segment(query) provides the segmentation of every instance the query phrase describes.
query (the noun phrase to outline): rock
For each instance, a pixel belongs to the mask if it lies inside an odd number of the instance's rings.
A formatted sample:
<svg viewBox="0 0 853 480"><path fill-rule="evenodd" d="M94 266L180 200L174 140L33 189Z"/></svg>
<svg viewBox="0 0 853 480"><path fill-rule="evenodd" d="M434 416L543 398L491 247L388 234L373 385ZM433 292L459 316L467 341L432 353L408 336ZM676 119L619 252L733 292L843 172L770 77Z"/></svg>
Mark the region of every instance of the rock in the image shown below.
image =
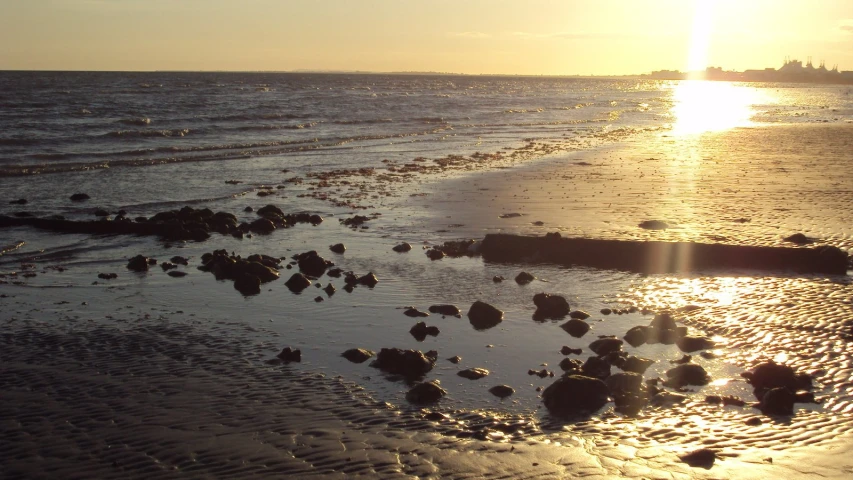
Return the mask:
<svg viewBox="0 0 853 480"><path fill-rule="evenodd" d="M772 388L765 392L760 402L759 407L764 415L793 415L793 409L796 399L796 395L788 389L783 387Z"/></svg>
<svg viewBox="0 0 853 480"><path fill-rule="evenodd" d="M591 328L587 323L582 320L576 319L571 319L559 326L572 336L576 338L580 338L586 334Z"/></svg>
<svg viewBox="0 0 853 480"><path fill-rule="evenodd" d="M709 469L713 466L716 456L715 451L705 448L703 448L686 454L679 457L682 462L686 463L692 467L699 467Z"/></svg>
<svg viewBox="0 0 853 480"><path fill-rule="evenodd" d="M499 275L495 275L492 280L493 280L494 283L501 283L501 282L506 279L503 276Z"/></svg>
<svg viewBox="0 0 853 480"><path fill-rule="evenodd" d="M432 260L439 260L445 257L445 253L443 251L433 248L426 251L426 255Z"/></svg>
<svg viewBox="0 0 853 480"><path fill-rule="evenodd" d="M515 390L513 388L506 385L499 385L493 387L489 389L489 392L496 396L500 398L505 398L510 396L514 394Z"/></svg>
<svg viewBox="0 0 853 480"><path fill-rule="evenodd" d="M612 352L622 351L623 340L615 338L602 338L591 343L588 347L599 356L607 355Z"/></svg>
<svg viewBox="0 0 853 480"><path fill-rule="evenodd" d="M442 315L451 316L460 316L460 312L459 308L454 305L444 304L438 305L433 305L428 308L429 312Z"/></svg>
<svg viewBox="0 0 853 480"><path fill-rule="evenodd" d="M423 322L417 322L410 330L410 334L418 341L423 341L427 335L432 336L437 336L440 332L437 326L428 326Z"/></svg>
<svg viewBox="0 0 853 480"><path fill-rule="evenodd" d="M99 273L97 278L108 280L117 278L117 274L113 273Z"/></svg>
<svg viewBox="0 0 853 480"><path fill-rule="evenodd" d="M160 265L163 271L166 271L177 268L177 265L173 263L169 262L162 262Z"/></svg>
<svg viewBox="0 0 853 480"><path fill-rule="evenodd" d="M534 314L534 319L556 319L565 317L569 312L569 304L564 297L557 295L552 295L545 293L540 293L533 296L533 301L537 308Z"/></svg>
<svg viewBox="0 0 853 480"><path fill-rule="evenodd" d="M103 209L96 209L93 214L98 217L108 217L110 213Z"/></svg>
<svg viewBox="0 0 853 480"><path fill-rule="evenodd" d="M346 248L344 244L340 243L332 245L329 248L331 252L338 254L342 254L345 252Z"/></svg>
<svg viewBox="0 0 853 480"><path fill-rule="evenodd" d="M149 268L149 259L141 255L137 255L130 260L127 265L127 269L138 272L147 271Z"/></svg>
<svg viewBox="0 0 853 480"><path fill-rule="evenodd" d="M285 216L284 212L276 206L270 204L263 207L257 210L257 214L263 217L269 218L272 217L277 217L284 218ZM246 211L250 211L251 207L247 207Z"/></svg>
<svg viewBox="0 0 853 480"><path fill-rule="evenodd" d="M346 351L341 355L351 362L360 364L364 362L376 354L372 351L368 350L359 348L354 348Z"/></svg>
<svg viewBox="0 0 853 480"><path fill-rule="evenodd" d="M470 322L473 327L478 330L483 330L491 328L501 323L503 316L503 312L491 305L478 300L474 302L467 313Z"/></svg>
<svg viewBox="0 0 853 480"><path fill-rule="evenodd" d="M674 388L680 388L687 385L701 386L706 385L710 382L710 377L702 366L695 364L690 363L680 365L671 369L666 372L667 380L664 385Z"/></svg>
<svg viewBox="0 0 853 480"><path fill-rule="evenodd" d="M490 372L488 370L481 368L470 368L458 372L457 375L461 377L466 378L470 380L474 380L482 378L489 375Z"/></svg>
<svg viewBox="0 0 853 480"><path fill-rule="evenodd" d="M629 356L617 367L626 372L632 372L640 374L644 374L649 367L655 363L655 361L650 359L634 356Z"/></svg>
<svg viewBox="0 0 853 480"><path fill-rule="evenodd" d="M186 266L188 266L188 259L184 257L180 256L174 256L169 260L172 262L176 264L180 264Z"/></svg>
<svg viewBox="0 0 853 480"><path fill-rule="evenodd" d="M682 394L665 391L659 391L649 400L652 405L660 407L671 407L678 404L681 404L687 401L689 397Z"/></svg>
<svg viewBox="0 0 853 480"><path fill-rule="evenodd" d="M256 276L246 273L242 273L234 279L234 288L245 296L258 295L260 292L261 279Z"/></svg>
<svg viewBox="0 0 853 480"><path fill-rule="evenodd" d="M371 366L392 374L398 374L410 378L414 378L421 377L432 369L435 362L435 358L426 355L420 351L416 350L404 350L397 348L382 348Z"/></svg>
<svg viewBox="0 0 853 480"><path fill-rule="evenodd" d="M656 330L674 330L677 328L677 324L671 314L667 312L663 312L655 316L651 322L650 327Z"/></svg>
<svg viewBox="0 0 853 480"><path fill-rule="evenodd" d="M700 336L686 335L676 340L676 344L681 351L691 353L696 351L714 348L716 344L714 341L706 337Z"/></svg>
<svg viewBox="0 0 853 480"><path fill-rule="evenodd" d="M309 223L310 223L314 226L316 226L322 223L323 219L320 215L316 214L312 214L309 218Z"/></svg>
<svg viewBox="0 0 853 480"><path fill-rule="evenodd" d="M253 212L254 210L254 208L250 206L246 206L243 211L247 213Z"/></svg>
<svg viewBox="0 0 853 480"><path fill-rule="evenodd" d="M784 238L783 240L787 242L793 243L799 245L804 245L813 243L813 240L801 233L796 233Z"/></svg>
<svg viewBox="0 0 853 480"><path fill-rule="evenodd" d="M627 394L639 394L644 387L643 376L637 373L628 372L626 373L618 373L610 375L605 381L605 382L609 389L612 396Z"/></svg>
<svg viewBox="0 0 853 480"><path fill-rule="evenodd" d="M275 224L270 220L266 218L260 218L250 223L248 229L252 232L258 234L268 234L276 229Z"/></svg>
<svg viewBox="0 0 853 480"><path fill-rule="evenodd" d="M559 366L564 372L573 372L579 374L582 372L583 363L576 359L566 357L560 361Z"/></svg>
<svg viewBox="0 0 853 480"><path fill-rule="evenodd" d="M323 300L325 299L321 296L316 296L314 299L315 302L318 303L325 301Z"/></svg>
<svg viewBox="0 0 853 480"><path fill-rule="evenodd" d="M535 280L535 278L532 274L525 272L521 272L515 277L515 281L520 285L525 285Z"/></svg>
<svg viewBox="0 0 853 480"><path fill-rule="evenodd" d="M435 403L448 393L442 388L441 388L438 380L434 380L429 382L423 382L416 385L406 394L406 399L410 402L416 404L428 404Z"/></svg>
<svg viewBox="0 0 853 480"><path fill-rule="evenodd" d="M179 278L184 277L188 275L186 272L182 271L170 271L166 274L174 278Z"/></svg>
<svg viewBox="0 0 853 480"><path fill-rule="evenodd" d="M685 354L679 359L670 361L671 364L676 364L676 365L688 363L692 361L692 356L690 355Z"/></svg>
<svg viewBox="0 0 853 480"><path fill-rule="evenodd" d="M752 417L743 422L748 426L758 426L763 424L763 422L760 418L756 417Z"/></svg>
<svg viewBox="0 0 853 480"><path fill-rule="evenodd" d="M793 392L799 390L810 390L812 385L811 379L808 375L797 374L790 366L778 364L772 361L769 361L758 365L749 371L741 374L753 387L758 392L769 390L775 388L786 388Z"/></svg>
<svg viewBox="0 0 853 480"><path fill-rule="evenodd" d="M301 272L312 277L321 277L332 263L322 258L316 251L312 250L307 252L293 256L295 259Z"/></svg>
<svg viewBox="0 0 853 480"><path fill-rule="evenodd" d="M374 287L379 283L377 278L371 271L369 273L357 279L358 284L367 286L372 289Z"/></svg>
<svg viewBox="0 0 853 480"><path fill-rule="evenodd" d="M574 349L567 346L562 346L560 352L563 355L579 355L582 353L582 349Z"/></svg>
<svg viewBox="0 0 853 480"><path fill-rule="evenodd" d="M412 246L408 243L407 242L403 242L399 244L392 247L392 250L399 253L403 253L408 252L412 250Z"/></svg>
<svg viewBox="0 0 853 480"><path fill-rule="evenodd" d="M461 361L462 358L461 357L457 355L458 356L454 356L447 359L449 361L452 363L457 364Z"/></svg>
<svg viewBox="0 0 853 480"><path fill-rule="evenodd" d="M572 311L569 315L570 317L574 319L585 320L591 316L586 312L582 311L577 310L579 311Z"/></svg>
<svg viewBox="0 0 853 480"><path fill-rule="evenodd" d="M613 311L609 308L602 308L600 311L601 314L606 315L610 315L612 312Z"/></svg>
<svg viewBox="0 0 853 480"><path fill-rule="evenodd" d="M338 268L331 268L326 272L327 276L335 278L339 278L343 273L342 269Z"/></svg>
<svg viewBox="0 0 853 480"><path fill-rule="evenodd" d="M70 196L70 200L77 202L83 201L87 200L91 198L88 194L82 193L76 193Z"/></svg>
<svg viewBox="0 0 853 480"><path fill-rule="evenodd" d="M580 375L570 375L565 377L561 377L545 389L542 393L543 402L548 410L552 415L564 417L576 415L582 413L592 413L598 410L607 403L609 391L607 385L601 380Z"/></svg>
<svg viewBox="0 0 853 480"><path fill-rule="evenodd" d="M661 230L666 229L670 227L666 222L658 220L646 220L637 225L641 228L651 230Z"/></svg>
<svg viewBox="0 0 853 480"><path fill-rule="evenodd" d="M630 345L635 348L641 346L647 342L648 332L650 329L650 327L644 326L637 326L628 330L623 338Z"/></svg>
<svg viewBox="0 0 853 480"><path fill-rule="evenodd" d="M300 292L311 285L311 281L307 278L301 273L294 273L290 278L285 284L292 292L296 293Z"/></svg>
<svg viewBox="0 0 853 480"><path fill-rule="evenodd" d="M28 203L28 200L22 198L22 199L13 200L9 202L11 204L24 205Z"/></svg>
<svg viewBox="0 0 853 480"><path fill-rule="evenodd" d="M332 296L335 292L336 290L334 286L330 283L328 283L326 287L323 288L324 292L329 296Z"/></svg>
<svg viewBox="0 0 853 480"><path fill-rule="evenodd" d="M296 362L301 362L301 350L297 349L291 349L291 347L286 347L278 354L277 358L285 363Z"/></svg>
<svg viewBox="0 0 853 480"><path fill-rule="evenodd" d="M404 311L404 315L411 317L428 317L429 313L424 312L420 311L415 308L410 307Z"/></svg>
<svg viewBox="0 0 853 480"><path fill-rule="evenodd" d="M604 360L598 357L589 357L581 368L581 372L586 376L601 379L605 379L610 376L611 370L611 365Z"/></svg>

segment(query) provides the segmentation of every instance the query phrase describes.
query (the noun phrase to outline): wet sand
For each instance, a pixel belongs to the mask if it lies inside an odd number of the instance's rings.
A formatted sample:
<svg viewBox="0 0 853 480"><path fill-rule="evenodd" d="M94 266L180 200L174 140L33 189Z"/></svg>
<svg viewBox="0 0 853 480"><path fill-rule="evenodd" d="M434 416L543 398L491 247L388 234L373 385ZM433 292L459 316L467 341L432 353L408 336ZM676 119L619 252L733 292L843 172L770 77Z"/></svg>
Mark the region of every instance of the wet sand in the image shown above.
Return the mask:
<svg viewBox="0 0 853 480"><path fill-rule="evenodd" d="M7 458L0 476L14 478L319 476L333 478L359 474L371 477L500 478L620 477L655 478L846 478L853 470L848 456L853 406L849 337L853 307L848 277L759 276L754 274L596 278L598 274L541 267L536 272L552 281L530 288L584 292L584 282L606 291L576 294L583 307L631 305L659 310L693 304L702 308L682 318L684 324L719 338L719 358L706 364L727 379L763 358L776 357L816 376L823 405L800 409L792 419L767 419L756 410L713 407L696 402L631 418L607 412L583 422L567 423L532 413L503 413L494 405L483 412L435 408L448 416L432 420L403 402L387 404L370 379L322 375L322 352L344 350L336 336L304 364L277 366L265 363L284 345L296 340L300 332L263 327L260 319L281 311L309 329L314 315L340 316L348 305L313 311L282 294L280 284L247 304L258 310L233 311L224 306L240 297L229 287L209 287L201 271L188 277L214 299L207 304L201 295L162 299L141 292L174 288L160 280L78 295L112 313L101 319L52 302L64 297L78 305L81 298L46 288L33 291L10 285L2 290L3 359L0 454ZM375 222L379 237L355 232L345 238L352 251L370 252L341 262L350 269L376 267L393 292L357 292L358 319L383 316L393 306L425 301L433 295L459 302L481 295L503 303L511 318L491 337L511 345L495 350L513 352L511 342L533 328L525 311L532 291L483 285L496 272L535 267L486 265L466 260L425 261L418 250L405 257L383 258L378 243L438 241L500 231L620 238L715 241L740 244L783 245L782 237L796 231L849 250L853 192L849 169L850 126L804 126L740 130L695 138L645 137L616 148L544 159L536 164L489 172L471 172L463 179L415 185L425 196L406 197ZM710 470L688 467L677 456L704 446L715 448L720 456ZM297 250L332 242L323 228L296 231ZM434 343L440 348L472 333L441 322L443 333ZM389 331L372 348L401 343L411 322L404 321L400 337ZM643 220L664 220L676 228L650 231L636 227ZM597 333L616 333L623 325L610 317L595 326ZM506 360L513 366L534 366L545 355ZM541 339L531 350L550 350L567 339ZM518 435L504 435L494 424L517 425ZM750 417L764 418L758 427L744 426ZM624 316L620 322L641 322L641 317ZM522 213L520 217L498 218L501 213ZM555 325L541 325L538 337ZM485 432L487 440L467 438ZM134 304L122 312L120 302Z"/></svg>

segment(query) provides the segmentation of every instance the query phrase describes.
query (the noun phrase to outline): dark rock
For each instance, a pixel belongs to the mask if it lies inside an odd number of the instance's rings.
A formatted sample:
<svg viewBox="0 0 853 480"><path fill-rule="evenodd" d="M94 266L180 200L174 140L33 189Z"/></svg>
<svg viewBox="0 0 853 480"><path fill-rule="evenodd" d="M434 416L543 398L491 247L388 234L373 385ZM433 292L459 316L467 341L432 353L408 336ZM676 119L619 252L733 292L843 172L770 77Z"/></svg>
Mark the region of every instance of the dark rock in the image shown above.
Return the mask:
<svg viewBox="0 0 853 480"><path fill-rule="evenodd" d="M335 292L336 290L334 286L330 283L328 283L326 287L323 288L324 292L329 296L332 296Z"/></svg>
<svg viewBox="0 0 853 480"><path fill-rule="evenodd" d="M568 315L572 318L581 320L585 320L591 316L586 312L582 311L577 310L579 311L573 311Z"/></svg>
<svg viewBox="0 0 853 480"><path fill-rule="evenodd" d="M445 255L443 251L434 248L426 250L426 255L432 260L438 260L442 259Z"/></svg>
<svg viewBox="0 0 853 480"><path fill-rule="evenodd" d="M367 286L371 288L375 287L378 283L377 277L371 272L358 278L357 281L358 284Z"/></svg>
<svg viewBox="0 0 853 480"><path fill-rule="evenodd" d="M404 311L404 315L411 317L428 317L429 313L424 312L420 311L415 308L410 307Z"/></svg>
<svg viewBox="0 0 853 480"><path fill-rule="evenodd" d="M321 277L332 263L326 260L315 251L310 251L295 255L293 258L297 261L300 271L309 276L316 277Z"/></svg>
<svg viewBox="0 0 853 480"><path fill-rule="evenodd" d="M409 378L414 378L422 376L431 370L435 362L435 357L428 356L417 350L404 350L397 348L382 348L371 366L375 367L392 374L397 374L405 376Z"/></svg>
<svg viewBox="0 0 853 480"><path fill-rule="evenodd" d="M98 217L108 217L110 213L103 209L96 209L93 214Z"/></svg>
<svg viewBox="0 0 853 480"><path fill-rule="evenodd" d="M535 278L532 274L525 272L521 272L515 277L515 281L520 285L525 285L535 280Z"/></svg>
<svg viewBox="0 0 853 480"><path fill-rule="evenodd" d="M324 300L325 299L321 296L318 296L314 298L314 301L317 303L323 302Z"/></svg>
<svg viewBox="0 0 853 480"><path fill-rule="evenodd" d="M650 359L634 356L629 356L617 367L626 372L632 372L640 374L644 374L646 371L655 361Z"/></svg>
<svg viewBox="0 0 853 480"><path fill-rule="evenodd" d="M763 422L760 418L756 417L752 417L743 422L748 426L758 426L763 424Z"/></svg>
<svg viewBox="0 0 853 480"><path fill-rule="evenodd" d="M598 410L608 402L608 386L602 380L579 375L570 375L565 377L561 377L545 389L542 393L543 402L548 410L552 415L564 417L576 415L582 413L592 413Z"/></svg>
<svg viewBox="0 0 853 480"><path fill-rule="evenodd" d="M14 215L15 217L22 218L29 218L34 216L30 213L21 211L23 212L15 212Z"/></svg>
<svg viewBox="0 0 853 480"><path fill-rule="evenodd" d="M278 354L277 358L285 363L296 362L301 362L301 350L297 349L291 349L291 347L286 347Z"/></svg>
<svg viewBox="0 0 853 480"><path fill-rule="evenodd" d="M612 312L613 311L609 308L602 308L600 311L601 314L606 315L610 315Z"/></svg>
<svg viewBox="0 0 853 480"><path fill-rule="evenodd" d="M647 342L648 334L650 327L644 326L637 326L628 330L624 337L623 337L626 342L633 347L639 347Z"/></svg>
<svg viewBox="0 0 853 480"><path fill-rule="evenodd" d="M467 313L470 322L473 327L478 330L483 330L491 328L501 323L503 316L503 312L491 305L478 300L474 302Z"/></svg>
<svg viewBox="0 0 853 480"><path fill-rule="evenodd" d="M783 240L787 242L793 243L799 245L804 245L813 243L813 240L801 233L796 233L784 238Z"/></svg>
<svg viewBox="0 0 853 480"><path fill-rule="evenodd" d="M678 365L688 363L692 361L692 356L690 355L685 354L679 359L670 361L671 364L675 364Z"/></svg>
<svg viewBox="0 0 853 480"><path fill-rule="evenodd" d="M582 320L576 319L571 319L559 326L572 336L576 338L580 338L586 334L590 330L590 326Z"/></svg>
<svg viewBox="0 0 853 480"><path fill-rule="evenodd" d="M408 252L412 250L412 246L408 243L407 242L403 242L400 244L396 245L391 249L394 251L399 253L403 253Z"/></svg>
<svg viewBox="0 0 853 480"><path fill-rule="evenodd" d="M148 258L141 255L137 255L130 260L127 265L127 269L138 272L147 271L149 268L149 263Z"/></svg>
<svg viewBox="0 0 853 480"><path fill-rule="evenodd" d="M674 330L677 328L677 324L671 314L667 312L662 312L664 313L657 314L650 323L650 327L656 330Z"/></svg>
<svg viewBox="0 0 853 480"><path fill-rule="evenodd" d="M560 361L559 366L564 372L572 372L578 374L582 372L583 363L576 359L566 357Z"/></svg>
<svg viewBox="0 0 853 480"><path fill-rule="evenodd" d="M493 276L493 282L496 283L501 283L501 282L506 279L502 276L500 275L497 275Z"/></svg>
<svg viewBox="0 0 853 480"><path fill-rule="evenodd" d="M623 341L617 338L602 338L591 343L588 347L599 356L607 355L612 352L622 351Z"/></svg>
<svg viewBox="0 0 853 480"><path fill-rule="evenodd" d="M311 285L311 281L307 278L301 273L294 273L290 278L285 284L292 292L296 293L300 292Z"/></svg>
<svg viewBox="0 0 853 480"><path fill-rule="evenodd" d="M641 228L651 230L661 230L666 229L670 227L666 222L658 220L646 220L637 225Z"/></svg>
<svg viewBox="0 0 853 480"><path fill-rule="evenodd" d="M458 356L454 356L447 359L449 361L452 363L457 364L461 361L462 358L461 357L457 355Z"/></svg>
<svg viewBox="0 0 853 480"><path fill-rule="evenodd" d="M642 375L630 372L628 373L618 373L610 375L605 381L611 395L615 397L627 394L631 394L633 395L640 394L645 387Z"/></svg>
<svg viewBox="0 0 853 480"><path fill-rule="evenodd" d="M569 304L564 297L556 295L552 295L545 293L540 293L533 296L533 301L537 308L534 314L534 319L556 319L565 317L569 312Z"/></svg>
<svg viewBox="0 0 853 480"><path fill-rule="evenodd" d="M458 372L457 375L470 380L474 380L482 378L489 375L490 372L488 370L481 368L470 368Z"/></svg>
<svg viewBox="0 0 853 480"><path fill-rule="evenodd" d="M243 211L247 213L253 212L254 210L254 208L250 206L246 206Z"/></svg>
<svg viewBox="0 0 853 480"><path fill-rule="evenodd" d="M767 390L763 395L760 402L759 407L764 414L769 415L793 415L793 409L796 398L795 394L788 389L783 387L778 387Z"/></svg>
<svg viewBox="0 0 853 480"><path fill-rule="evenodd" d="M186 272L182 271L173 271L175 270L167 272L169 273L166 274L174 278L180 278L184 277L188 275Z"/></svg>
<svg viewBox="0 0 853 480"><path fill-rule="evenodd" d="M76 193L70 196L70 200L77 202L83 201L87 200L91 198L90 196L84 193Z"/></svg>
<svg viewBox="0 0 853 480"><path fill-rule="evenodd" d="M285 216L284 212L276 206L270 204L258 209L257 214L263 217L270 218L276 218L274 217L284 218ZM247 207L246 211L250 211L251 207Z"/></svg>
<svg viewBox="0 0 853 480"><path fill-rule="evenodd" d="M259 277L247 273L243 273L234 278L234 288L245 296L256 295L260 293L260 289L261 281Z"/></svg>
<svg viewBox="0 0 853 480"><path fill-rule="evenodd" d="M28 203L28 200L21 198L23 199L13 200L9 202L11 204L24 205Z"/></svg>
<svg viewBox="0 0 853 480"><path fill-rule="evenodd" d="M117 278L117 274L113 273L99 273L97 278L108 280Z"/></svg>
<svg viewBox="0 0 853 480"><path fill-rule="evenodd" d="M451 316L460 316L460 310L455 305L445 304L438 305L433 305L428 308L429 312L442 315Z"/></svg>
<svg viewBox="0 0 853 480"><path fill-rule="evenodd" d="M713 466L716 456L715 451L705 448L696 450L687 454L680 456L681 461L693 467L699 467L709 469Z"/></svg>
<svg viewBox="0 0 853 480"><path fill-rule="evenodd" d="M249 230L254 233L259 234L268 234L272 232L276 229L275 224L270 220L266 218L260 218L253 221L249 226Z"/></svg>
<svg viewBox="0 0 853 480"><path fill-rule="evenodd" d="M376 354L372 351L368 350L359 348L354 348L346 351L341 355L351 362L360 364L364 362Z"/></svg>
<svg viewBox="0 0 853 480"><path fill-rule="evenodd" d="M681 351L691 353L696 351L714 348L716 344L714 341L709 338L701 336L686 335L676 340L676 344Z"/></svg>
<svg viewBox="0 0 853 480"><path fill-rule="evenodd" d="M410 330L410 334L418 341L422 341L428 336L436 336L440 333L439 329L435 326L428 326L423 322L417 322Z"/></svg>
<svg viewBox="0 0 853 480"><path fill-rule="evenodd" d="M323 222L323 218L319 215L315 214L311 214L309 218L309 224L310 222L313 226L317 226Z"/></svg>
<svg viewBox="0 0 853 480"><path fill-rule="evenodd" d="M578 348L579 349L574 349L567 346L562 346L560 352L563 355L578 355L582 354L582 349Z"/></svg>
<svg viewBox="0 0 853 480"><path fill-rule="evenodd" d="M342 274L343 273L342 269L338 268L331 268L326 272L327 276L335 278L339 278Z"/></svg>
<svg viewBox="0 0 853 480"><path fill-rule="evenodd" d="M749 371L741 374L753 387L757 391L769 390L775 388L786 388L793 392L799 390L810 390L812 385L811 378L806 375L798 375L790 366L778 364L772 361L769 361L758 365Z"/></svg>
<svg viewBox="0 0 853 480"><path fill-rule="evenodd" d="M174 256L169 260L172 262L176 264L180 264L186 266L188 266L188 259L184 257L180 256Z"/></svg>
<svg viewBox="0 0 853 480"><path fill-rule="evenodd" d="M611 365L604 360L598 357L589 357L581 368L582 373L586 376L601 379L605 379L610 376L611 370Z"/></svg>
<svg viewBox="0 0 853 480"><path fill-rule="evenodd" d="M687 385L701 386L706 385L710 382L710 377L702 366L696 364L689 363L680 365L671 369L666 372L668 378L664 385L674 388L680 388Z"/></svg>
<svg viewBox="0 0 853 480"><path fill-rule="evenodd" d="M332 245L329 248L333 253L342 254L345 252L346 248L344 244L340 243Z"/></svg>
<svg viewBox="0 0 853 480"><path fill-rule="evenodd" d="M406 399L410 402L416 404L428 404L435 403L448 393L442 388L441 388L438 380L434 380L429 382L423 382L416 385L406 393Z"/></svg>
<svg viewBox="0 0 853 480"><path fill-rule="evenodd" d="M690 398L682 394L665 391L660 391L651 396L650 402L652 405L660 407L669 407L686 402Z"/></svg>
<svg viewBox="0 0 853 480"><path fill-rule="evenodd" d="M176 269L177 267L178 266L173 263L169 262L162 262L160 265L163 271L167 271L172 269Z"/></svg>
<svg viewBox="0 0 853 480"><path fill-rule="evenodd" d="M496 396L500 398L505 398L510 396L514 394L515 390L513 388L506 385L499 385L493 387L489 389L489 392Z"/></svg>

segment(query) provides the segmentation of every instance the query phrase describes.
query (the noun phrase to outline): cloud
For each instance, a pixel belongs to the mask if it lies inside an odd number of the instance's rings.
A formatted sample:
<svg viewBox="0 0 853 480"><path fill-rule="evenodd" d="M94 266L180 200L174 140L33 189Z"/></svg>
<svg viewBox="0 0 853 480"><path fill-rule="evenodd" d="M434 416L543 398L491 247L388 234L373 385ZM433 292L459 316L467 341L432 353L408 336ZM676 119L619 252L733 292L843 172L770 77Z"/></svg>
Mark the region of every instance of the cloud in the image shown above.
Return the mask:
<svg viewBox="0 0 853 480"><path fill-rule="evenodd" d="M490 38L491 35L483 32L471 31L464 32L449 32L448 36L460 38L466 38L477 39Z"/></svg>

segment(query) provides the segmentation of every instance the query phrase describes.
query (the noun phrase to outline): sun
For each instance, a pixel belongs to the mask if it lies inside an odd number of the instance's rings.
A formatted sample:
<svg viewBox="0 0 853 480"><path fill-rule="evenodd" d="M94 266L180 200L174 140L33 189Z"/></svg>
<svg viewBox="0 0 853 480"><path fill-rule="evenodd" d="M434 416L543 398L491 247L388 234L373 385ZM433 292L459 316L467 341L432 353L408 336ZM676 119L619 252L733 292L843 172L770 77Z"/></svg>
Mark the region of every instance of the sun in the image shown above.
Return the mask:
<svg viewBox="0 0 853 480"><path fill-rule="evenodd" d="M691 34L690 48L687 63L687 68L688 72L704 72L708 64L710 41L712 30L712 24L714 0L695 0L694 16Z"/></svg>

